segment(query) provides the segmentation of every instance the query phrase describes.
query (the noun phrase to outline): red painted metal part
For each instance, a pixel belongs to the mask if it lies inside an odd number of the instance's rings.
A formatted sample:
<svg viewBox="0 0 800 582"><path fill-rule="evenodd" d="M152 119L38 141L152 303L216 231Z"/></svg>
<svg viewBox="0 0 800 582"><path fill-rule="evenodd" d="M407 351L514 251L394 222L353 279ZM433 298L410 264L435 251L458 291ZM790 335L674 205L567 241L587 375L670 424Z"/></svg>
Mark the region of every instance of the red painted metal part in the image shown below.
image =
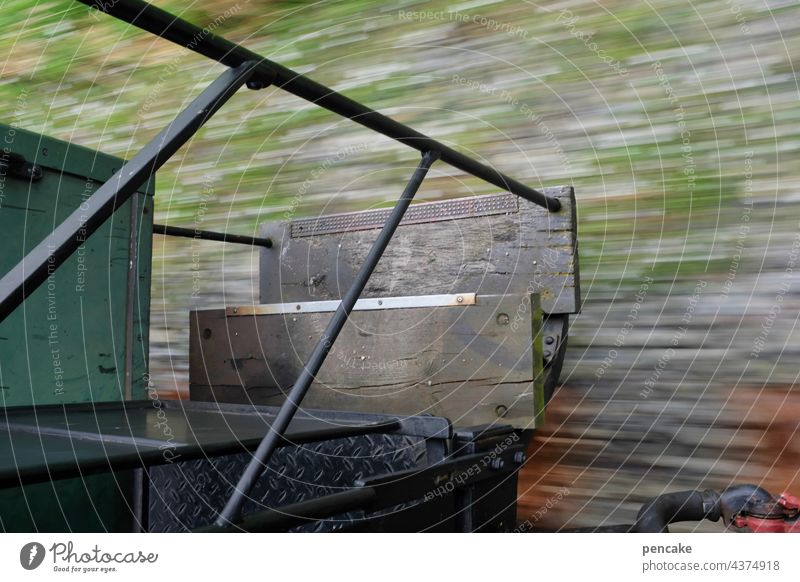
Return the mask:
<svg viewBox="0 0 800 582"><path fill-rule="evenodd" d="M735 518L733 528L756 533L800 533L800 521L789 522L781 518L763 518L752 516L739 516Z"/></svg>
<svg viewBox="0 0 800 582"><path fill-rule="evenodd" d="M785 492L781 494L778 502L782 506L787 509L792 510L800 510L800 497L793 496Z"/></svg>
<svg viewBox="0 0 800 582"><path fill-rule="evenodd" d="M736 516L731 525L734 529L756 533L800 533L800 497L793 496L787 493L782 493L775 503L762 504L753 508L751 513Z"/></svg>

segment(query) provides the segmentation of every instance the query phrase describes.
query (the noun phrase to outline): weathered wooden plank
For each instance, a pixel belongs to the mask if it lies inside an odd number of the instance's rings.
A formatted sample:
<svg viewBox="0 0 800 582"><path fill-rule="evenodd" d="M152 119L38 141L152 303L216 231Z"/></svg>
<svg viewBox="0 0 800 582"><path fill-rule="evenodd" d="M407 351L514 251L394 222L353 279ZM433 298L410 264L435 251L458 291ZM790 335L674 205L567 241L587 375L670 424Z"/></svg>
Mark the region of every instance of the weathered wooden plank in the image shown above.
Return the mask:
<svg viewBox="0 0 800 582"><path fill-rule="evenodd" d="M544 193L560 200L563 208L556 214L509 193L411 205L409 218L402 223L373 274L363 296L370 297L471 292L486 295L540 293L545 313L576 313L580 305L574 192L571 187L544 188ZM361 265L377 235L383 210L324 216L290 222L271 222L262 226L261 235L273 239L274 248L262 250L260 266L260 302L267 303L339 299Z"/></svg>
<svg viewBox="0 0 800 582"><path fill-rule="evenodd" d="M307 408L364 411L398 414L428 413L448 417L457 426L499 422L527 428L542 420L543 409L541 311L535 294L532 310L530 296L478 296L475 305L354 312L338 339L302 405ZM331 313L309 313L257 315L227 315L224 309L191 312L190 377L192 398L279 405L297 377L329 319Z"/></svg>

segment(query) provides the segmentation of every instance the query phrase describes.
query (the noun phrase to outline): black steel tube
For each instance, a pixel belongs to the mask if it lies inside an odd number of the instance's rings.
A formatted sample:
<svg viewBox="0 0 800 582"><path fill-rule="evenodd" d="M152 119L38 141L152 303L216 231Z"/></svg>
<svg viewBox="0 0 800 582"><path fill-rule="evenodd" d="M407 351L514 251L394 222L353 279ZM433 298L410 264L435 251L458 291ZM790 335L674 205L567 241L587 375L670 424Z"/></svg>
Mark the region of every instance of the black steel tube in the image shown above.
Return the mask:
<svg viewBox="0 0 800 582"><path fill-rule="evenodd" d="M212 524L193 531L197 533L273 532L284 531L311 521L317 521L333 516L342 514L352 510L366 507L377 497L374 489L370 487L360 487L272 509L263 510L244 517L241 521L234 524L227 524L223 526Z"/></svg>
<svg viewBox="0 0 800 582"><path fill-rule="evenodd" d="M240 520L242 506L257 480L262 474L305 395L320 369L367 283L374 269L390 241L403 216L431 166L438 157L438 152L425 152L421 160L350 286L291 390L267 433L257 449L216 522L220 527Z"/></svg>
<svg viewBox="0 0 800 582"><path fill-rule="evenodd" d="M637 533L669 533L668 524L683 521L698 521L704 519L707 513L703 494L699 491L680 491L661 495L652 499L643 505L638 514L634 528Z"/></svg>
<svg viewBox="0 0 800 582"><path fill-rule="evenodd" d="M419 132L279 64L264 58L249 50L179 18L142 0L117 0L113 2L101 2L97 0L79 0L79 1L158 36L231 67L236 66L246 61L257 61L257 75L264 78L264 84L274 84L284 90L422 152L439 150L441 160L465 172L555 212L561 208L560 201L531 188Z"/></svg>
<svg viewBox="0 0 800 582"><path fill-rule="evenodd" d="M163 130L92 195L0 280L0 321L4 320L28 296L94 232L171 156L248 80L254 67L254 63L246 62L233 69L226 70Z"/></svg>
<svg viewBox="0 0 800 582"><path fill-rule="evenodd" d="M260 246L266 248L271 248L273 244L271 239L226 233L222 233L210 231L177 227L169 225L153 224L153 232L160 235L200 239L205 240L216 241L253 246Z"/></svg>

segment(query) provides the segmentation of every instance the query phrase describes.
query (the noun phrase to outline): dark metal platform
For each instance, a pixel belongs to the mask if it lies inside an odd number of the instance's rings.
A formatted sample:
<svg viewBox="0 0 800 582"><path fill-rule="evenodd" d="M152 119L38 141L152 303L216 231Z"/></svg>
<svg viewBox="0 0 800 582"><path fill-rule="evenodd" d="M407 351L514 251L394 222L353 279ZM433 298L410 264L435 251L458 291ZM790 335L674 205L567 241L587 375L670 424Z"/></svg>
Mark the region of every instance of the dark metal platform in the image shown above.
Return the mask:
<svg viewBox="0 0 800 582"><path fill-rule="evenodd" d="M86 475L94 473L138 468L207 457L252 451L270 429L276 408L181 401L153 400L121 403L58 405L6 408L0 418L0 487L13 487L18 485ZM451 435L448 421L434 417L402 419L365 414L318 412L301 412L292 422L283 440L284 446L376 433L412 432L424 437L439 433L441 439Z"/></svg>

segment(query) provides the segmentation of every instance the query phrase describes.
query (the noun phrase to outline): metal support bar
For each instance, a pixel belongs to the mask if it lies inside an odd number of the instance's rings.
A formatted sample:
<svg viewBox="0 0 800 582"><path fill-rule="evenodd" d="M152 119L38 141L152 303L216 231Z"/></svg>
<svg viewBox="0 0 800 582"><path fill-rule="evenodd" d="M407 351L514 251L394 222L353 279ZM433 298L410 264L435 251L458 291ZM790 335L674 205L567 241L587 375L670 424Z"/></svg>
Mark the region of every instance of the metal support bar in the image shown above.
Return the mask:
<svg viewBox="0 0 800 582"><path fill-rule="evenodd" d="M424 152L421 160L357 274L327 326L302 372L296 381L279 411L274 422L260 444L240 479L226 505L216 520L216 525L223 526L238 521L241 516L241 508L257 480L261 476L306 393L321 367L333 344L341 331L382 255L389 243L404 214L432 164L439 156L437 151Z"/></svg>
<svg viewBox="0 0 800 582"><path fill-rule="evenodd" d="M255 63L245 62L235 68L226 70L163 130L77 209L32 250L0 280L0 321L4 320L28 296L93 233L147 180L251 77Z"/></svg>
<svg viewBox="0 0 800 582"><path fill-rule="evenodd" d="M360 487L272 509L263 510L245 517L239 523L222 525L212 524L193 530L197 533L273 532L278 531L285 531L291 528L345 513L349 511L365 507L375 500L376 494L374 489L366 487Z"/></svg>
<svg viewBox="0 0 800 582"><path fill-rule="evenodd" d="M185 228L158 224L153 224L153 233L168 236L173 236L223 242L253 246L260 246L266 248L271 248L273 244L272 240L268 238L263 238L202 230Z"/></svg>
<svg viewBox="0 0 800 582"><path fill-rule="evenodd" d="M304 76L265 58L237 44L204 30L142 0L118 0L114 2L100 2L96 0L78 0L83 3L158 36L231 67L237 66L246 61L257 61L258 73L265 79L264 84L274 84L284 90L422 152L439 150L442 161L465 172L555 212L561 208L560 201L531 188L419 132Z"/></svg>

